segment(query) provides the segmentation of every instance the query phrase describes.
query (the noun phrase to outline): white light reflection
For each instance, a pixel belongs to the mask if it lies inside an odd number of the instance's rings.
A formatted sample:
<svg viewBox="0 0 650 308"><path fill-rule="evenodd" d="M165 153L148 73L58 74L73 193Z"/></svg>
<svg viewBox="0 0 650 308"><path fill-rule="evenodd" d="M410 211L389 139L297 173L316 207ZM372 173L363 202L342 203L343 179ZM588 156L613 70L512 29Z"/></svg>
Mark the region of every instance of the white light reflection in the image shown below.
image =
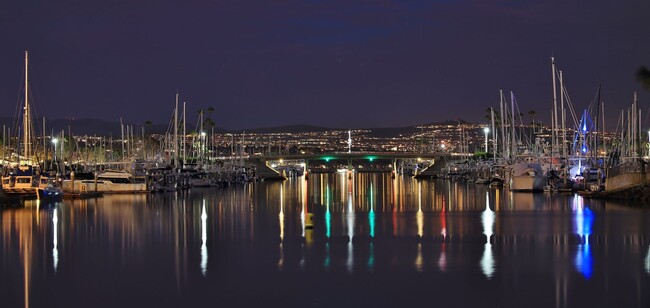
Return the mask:
<svg viewBox="0 0 650 308"><path fill-rule="evenodd" d="M354 197L353 190L353 185L352 180L348 180L348 197L347 195L348 203L346 218L347 232L349 237L348 248L348 256L346 264L348 272L353 272L353 248L354 226L354 212L353 195Z"/></svg>
<svg viewBox="0 0 650 308"><path fill-rule="evenodd" d="M589 240L593 223L593 214L589 208L584 205L582 197L576 195L573 200L574 214L574 223L575 231L585 243L583 244L579 244L576 253L574 264L578 272L579 272L587 279L591 278L593 270L593 262L590 249Z"/></svg>
<svg viewBox="0 0 650 308"><path fill-rule="evenodd" d="M650 247L649 245L648 250L645 260L645 269L647 274L650 274Z"/></svg>
<svg viewBox="0 0 650 308"><path fill-rule="evenodd" d="M486 190L486 206L485 210L482 214L482 224L484 232L483 232L487 239L484 249L483 255L481 259L480 264L481 269L485 276L489 279L494 276L495 269L494 258L492 250L491 245L490 239L493 233L493 229L495 220L495 213L490 209L489 204L489 194Z"/></svg>
<svg viewBox="0 0 650 308"><path fill-rule="evenodd" d="M201 237L202 239L201 254L201 271L204 278L207 274L208 253L207 248L207 215L205 205L205 200L204 198L202 207L201 222L202 233Z"/></svg>
<svg viewBox="0 0 650 308"><path fill-rule="evenodd" d="M301 236L305 239L305 229L306 231L305 219L307 214L306 211L306 199L307 201L306 190L307 183L303 176L302 181L301 198L302 204L300 217L301 219L301 224L302 232Z"/></svg>
<svg viewBox="0 0 650 308"><path fill-rule="evenodd" d="M280 234L280 238L282 242L284 238L284 222L283 203L283 186L281 183L280 188L280 207L279 220Z"/></svg>
<svg viewBox="0 0 650 308"><path fill-rule="evenodd" d="M279 269L283 269L284 261L283 242L284 238L284 221L283 202L284 204L283 195L283 183L281 183L280 186L280 211L279 216L280 238L280 258L278 262L278 267Z"/></svg>
<svg viewBox="0 0 650 308"><path fill-rule="evenodd" d="M58 219L57 208L54 209L53 217L52 222L53 220L53 247L52 251L53 259L53 267L55 272L57 271L58 263L58 238L57 234L58 230Z"/></svg>

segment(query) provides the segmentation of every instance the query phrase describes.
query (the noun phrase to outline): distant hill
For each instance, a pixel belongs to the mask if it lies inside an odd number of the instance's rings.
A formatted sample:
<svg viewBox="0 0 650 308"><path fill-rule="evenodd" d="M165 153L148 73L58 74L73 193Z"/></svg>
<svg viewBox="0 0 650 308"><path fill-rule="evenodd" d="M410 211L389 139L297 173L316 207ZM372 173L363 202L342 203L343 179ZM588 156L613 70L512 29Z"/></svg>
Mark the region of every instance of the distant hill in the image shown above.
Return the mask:
<svg viewBox="0 0 650 308"><path fill-rule="evenodd" d="M442 125L458 125L459 123L462 124L472 124L462 119L458 119L452 120L449 119L441 122L434 122L425 124L421 124L425 126Z"/></svg>
<svg viewBox="0 0 650 308"><path fill-rule="evenodd" d="M335 128L328 128L309 125L287 125L289 126L270 127L249 129L237 131L230 131L236 133L241 133L241 131L244 131L252 133L290 133L313 132L322 132L334 130L339 130Z"/></svg>

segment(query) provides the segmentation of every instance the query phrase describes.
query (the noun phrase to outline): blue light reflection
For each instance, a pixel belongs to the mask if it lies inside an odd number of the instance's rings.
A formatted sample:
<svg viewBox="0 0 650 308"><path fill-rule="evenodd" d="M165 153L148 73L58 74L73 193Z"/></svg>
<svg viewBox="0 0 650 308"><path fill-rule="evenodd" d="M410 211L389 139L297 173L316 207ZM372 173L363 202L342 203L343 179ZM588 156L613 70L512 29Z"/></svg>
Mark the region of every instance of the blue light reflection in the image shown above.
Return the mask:
<svg viewBox="0 0 650 308"><path fill-rule="evenodd" d="M592 228L594 220L594 214L588 207L584 205L582 197L576 196L575 195L573 204L574 208L574 225L576 234L580 237L581 242L578 246L574 260L574 264L578 272L580 272L585 278L590 279L593 274L593 260L589 243L589 238L592 232Z"/></svg>

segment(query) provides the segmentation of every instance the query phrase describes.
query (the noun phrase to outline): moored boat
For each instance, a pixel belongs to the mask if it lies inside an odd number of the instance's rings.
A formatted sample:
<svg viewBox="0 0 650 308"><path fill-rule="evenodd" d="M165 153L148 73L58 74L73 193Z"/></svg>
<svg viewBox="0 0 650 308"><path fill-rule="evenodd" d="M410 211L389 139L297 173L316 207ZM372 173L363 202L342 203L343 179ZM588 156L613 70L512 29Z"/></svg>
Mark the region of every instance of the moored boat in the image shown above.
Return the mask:
<svg viewBox="0 0 650 308"><path fill-rule="evenodd" d="M60 201L63 199L64 195L63 188L51 185L50 186L44 187L38 187L37 190L37 196L39 200L44 201Z"/></svg>
<svg viewBox="0 0 650 308"><path fill-rule="evenodd" d="M15 168L5 176L2 179L2 187L4 192L8 194L22 194L31 195L35 194L38 186L38 176L32 166L24 165Z"/></svg>
<svg viewBox="0 0 650 308"><path fill-rule="evenodd" d="M527 163L516 163L511 166L511 175L509 185L511 191L543 191L545 186L547 185L547 177L545 176L540 164L536 163Z"/></svg>
<svg viewBox="0 0 650 308"><path fill-rule="evenodd" d="M148 192L146 181L144 177L136 177L127 172L121 171L110 170L97 175L97 180L74 180L72 179L63 181L63 190L70 193L81 193L95 191L105 193L133 193Z"/></svg>

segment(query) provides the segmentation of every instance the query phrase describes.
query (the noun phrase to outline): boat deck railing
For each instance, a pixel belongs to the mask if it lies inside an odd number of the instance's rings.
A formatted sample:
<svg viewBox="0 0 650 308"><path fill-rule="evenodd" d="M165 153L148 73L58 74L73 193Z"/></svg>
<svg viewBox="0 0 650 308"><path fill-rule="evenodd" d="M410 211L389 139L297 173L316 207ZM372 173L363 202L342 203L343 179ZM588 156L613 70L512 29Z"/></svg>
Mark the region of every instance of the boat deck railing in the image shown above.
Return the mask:
<svg viewBox="0 0 650 308"><path fill-rule="evenodd" d="M619 165L615 166L609 168L607 173L608 177L610 177L625 173L642 173L643 170L646 173L650 173L650 164L640 160L636 161L632 161L623 163Z"/></svg>

